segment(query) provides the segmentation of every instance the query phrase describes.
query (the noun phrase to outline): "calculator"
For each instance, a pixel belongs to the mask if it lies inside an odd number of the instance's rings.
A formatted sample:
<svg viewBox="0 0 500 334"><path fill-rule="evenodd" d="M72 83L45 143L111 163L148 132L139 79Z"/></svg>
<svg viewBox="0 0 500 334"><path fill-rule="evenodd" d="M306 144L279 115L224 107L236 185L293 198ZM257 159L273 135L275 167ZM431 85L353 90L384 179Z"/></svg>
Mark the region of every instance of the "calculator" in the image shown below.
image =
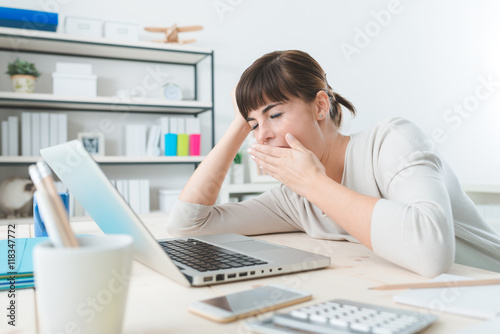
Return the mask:
<svg viewBox="0 0 500 334"><path fill-rule="evenodd" d="M314 334L318 333L333 334L356 333L379 334L410 334L418 332L430 325L437 319L435 315L386 307L340 299L336 299L293 310L287 313L275 314L270 318L246 323L249 328L258 333L282 334L286 333L301 334Z"/></svg>

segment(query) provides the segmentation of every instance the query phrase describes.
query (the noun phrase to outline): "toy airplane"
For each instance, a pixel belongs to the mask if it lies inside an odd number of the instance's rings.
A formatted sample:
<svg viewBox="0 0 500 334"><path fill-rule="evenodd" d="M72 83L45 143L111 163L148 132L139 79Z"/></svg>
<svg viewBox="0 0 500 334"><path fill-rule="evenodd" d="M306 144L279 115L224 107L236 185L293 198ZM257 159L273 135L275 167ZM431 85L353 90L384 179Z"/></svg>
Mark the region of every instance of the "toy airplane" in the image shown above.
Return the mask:
<svg viewBox="0 0 500 334"><path fill-rule="evenodd" d="M175 24L170 27L145 27L144 30L151 32L160 32L165 33L165 40L153 40L153 42L164 43L170 43L183 44L192 43L196 41L196 39L186 39L182 40L178 38L178 33L185 32L189 32L202 30L204 28L201 26L189 26L179 27Z"/></svg>

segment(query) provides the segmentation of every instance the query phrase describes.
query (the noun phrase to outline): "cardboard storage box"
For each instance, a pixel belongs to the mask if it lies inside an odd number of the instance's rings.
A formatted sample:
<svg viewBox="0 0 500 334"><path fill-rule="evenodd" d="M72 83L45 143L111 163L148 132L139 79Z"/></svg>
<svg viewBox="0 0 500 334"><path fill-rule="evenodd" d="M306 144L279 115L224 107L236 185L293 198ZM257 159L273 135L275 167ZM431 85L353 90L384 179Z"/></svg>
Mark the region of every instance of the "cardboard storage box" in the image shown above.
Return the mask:
<svg viewBox="0 0 500 334"><path fill-rule="evenodd" d="M114 40L129 41L139 41L139 28L137 24L130 23L112 22L105 22L103 28L104 37L110 39Z"/></svg>
<svg viewBox="0 0 500 334"><path fill-rule="evenodd" d="M182 191L181 189L177 190L164 189L160 189L158 190L159 194L159 210L163 212L170 212L172 209L178 197Z"/></svg>
<svg viewBox="0 0 500 334"><path fill-rule="evenodd" d="M52 73L53 81L53 94L56 95L66 96L83 97L97 97L97 75L81 75L61 73Z"/></svg>
<svg viewBox="0 0 500 334"><path fill-rule="evenodd" d="M92 75L92 64L84 63L72 63L60 62L56 62L56 73L70 74L81 75Z"/></svg>
<svg viewBox="0 0 500 334"><path fill-rule="evenodd" d="M66 34L78 35L90 37L102 37L102 21L97 19L71 16L67 16L65 20L64 26Z"/></svg>

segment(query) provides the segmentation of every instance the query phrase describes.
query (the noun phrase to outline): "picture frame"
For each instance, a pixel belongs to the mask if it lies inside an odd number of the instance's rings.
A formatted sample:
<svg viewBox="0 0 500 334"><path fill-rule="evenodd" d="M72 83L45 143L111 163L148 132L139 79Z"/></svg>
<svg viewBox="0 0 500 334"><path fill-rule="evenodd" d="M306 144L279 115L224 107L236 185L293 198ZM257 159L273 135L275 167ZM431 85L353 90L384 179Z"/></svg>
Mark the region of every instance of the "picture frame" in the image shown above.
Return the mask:
<svg viewBox="0 0 500 334"><path fill-rule="evenodd" d="M105 156L105 141L103 133L78 133L78 138L82 143L86 151L95 156Z"/></svg>

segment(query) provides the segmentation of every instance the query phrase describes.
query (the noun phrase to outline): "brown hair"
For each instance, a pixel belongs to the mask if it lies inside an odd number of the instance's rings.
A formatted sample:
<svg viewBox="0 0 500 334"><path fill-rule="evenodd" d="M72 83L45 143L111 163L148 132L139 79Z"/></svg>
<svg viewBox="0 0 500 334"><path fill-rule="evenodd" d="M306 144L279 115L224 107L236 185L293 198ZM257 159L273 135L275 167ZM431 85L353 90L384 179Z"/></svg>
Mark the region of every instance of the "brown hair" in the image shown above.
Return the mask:
<svg viewBox="0 0 500 334"><path fill-rule="evenodd" d="M340 105L344 105L354 116L356 111L353 105L340 95L334 92L327 82L325 73L319 64L306 52L295 50L277 51L266 54L258 59L249 67L243 73L236 88L236 101L241 114L246 120L249 112L271 102L281 102L288 101L291 97L299 98L308 103L316 98L318 91L323 90L328 94L330 102L330 115L336 127L340 127L342 120L342 110Z"/></svg>

